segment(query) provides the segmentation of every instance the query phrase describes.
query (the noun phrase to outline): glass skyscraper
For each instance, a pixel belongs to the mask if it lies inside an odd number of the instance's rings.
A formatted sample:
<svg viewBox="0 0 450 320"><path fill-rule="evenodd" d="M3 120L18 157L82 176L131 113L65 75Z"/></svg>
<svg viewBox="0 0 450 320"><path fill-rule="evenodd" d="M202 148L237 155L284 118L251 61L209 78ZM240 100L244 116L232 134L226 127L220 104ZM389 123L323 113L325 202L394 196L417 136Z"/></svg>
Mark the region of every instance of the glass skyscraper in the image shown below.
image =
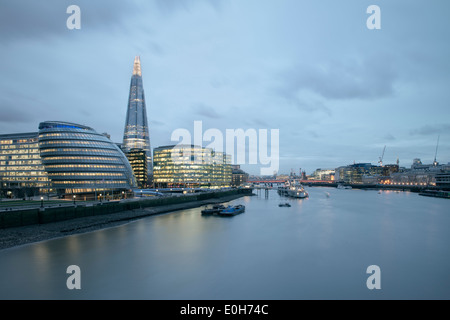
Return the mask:
<svg viewBox="0 0 450 320"><path fill-rule="evenodd" d="M136 55L131 79L129 96L125 127L122 148L127 155L132 150L141 150L146 153L148 177L147 184L151 184L151 178L153 171L153 165L150 141L148 123L147 121L146 108L141 70L140 57Z"/></svg>

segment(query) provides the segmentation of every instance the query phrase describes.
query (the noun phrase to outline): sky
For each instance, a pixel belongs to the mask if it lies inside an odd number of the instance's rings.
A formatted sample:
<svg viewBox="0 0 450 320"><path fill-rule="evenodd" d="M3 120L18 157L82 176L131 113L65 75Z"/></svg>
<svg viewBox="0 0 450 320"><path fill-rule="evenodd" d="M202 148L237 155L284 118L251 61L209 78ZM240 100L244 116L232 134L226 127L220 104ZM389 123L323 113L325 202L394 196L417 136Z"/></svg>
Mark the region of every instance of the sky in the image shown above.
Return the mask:
<svg viewBox="0 0 450 320"><path fill-rule="evenodd" d="M0 8L0 134L37 131L41 121L66 121L90 126L100 133L107 132L114 142L122 142L134 57L140 56L152 148L177 143L171 140L173 131L183 128L193 132L194 121L202 121L203 130L218 129L225 134L227 129L260 130L279 130L279 174L302 170L309 174L318 168L331 168L361 162L377 163L386 145L383 163L395 163L398 157L401 166L410 167L414 158L430 164L434 159L438 137L440 141L436 159L441 163L450 163L450 1L362 0L173 0L121 1L1 0ZM65 11L71 4L80 7L80 29L69 29L66 23L71 14ZM366 23L373 13L366 13L370 4L380 7L380 29L369 29ZM259 174L262 164L245 161L241 167L251 174Z"/></svg>

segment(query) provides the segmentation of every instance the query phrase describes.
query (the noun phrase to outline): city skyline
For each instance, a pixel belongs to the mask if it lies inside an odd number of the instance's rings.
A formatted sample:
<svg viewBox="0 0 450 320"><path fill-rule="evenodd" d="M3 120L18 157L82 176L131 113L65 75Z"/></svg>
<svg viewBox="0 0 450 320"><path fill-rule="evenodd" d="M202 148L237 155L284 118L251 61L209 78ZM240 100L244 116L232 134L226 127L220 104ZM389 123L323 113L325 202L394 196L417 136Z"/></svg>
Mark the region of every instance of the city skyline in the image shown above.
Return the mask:
<svg viewBox="0 0 450 320"><path fill-rule="evenodd" d="M178 128L192 129L194 121L203 120L204 129L280 129L280 173L298 172L300 167L309 174L317 168L334 168L356 162L377 163L385 145L384 163L389 164L400 160L400 166L409 167L417 157L424 163L433 163L437 140L440 134L437 162L450 162L450 122L449 97L450 45L445 40L450 34L450 24L445 14L450 7L446 1L437 1L432 7L424 2L350 1L343 3L286 1L278 4L273 1L159 1L106 4L76 1L81 10L81 30L68 30L66 24L68 2L19 3L7 0L0 5L1 60L0 101L0 134L37 131L39 122L55 120L80 123L111 135L112 142L121 142L128 94L131 59L140 55L142 62L152 148L177 143L170 140L171 133ZM375 3L381 7L381 30L370 30L366 27L367 7ZM243 164L242 168L251 174L258 174L260 166Z"/></svg>

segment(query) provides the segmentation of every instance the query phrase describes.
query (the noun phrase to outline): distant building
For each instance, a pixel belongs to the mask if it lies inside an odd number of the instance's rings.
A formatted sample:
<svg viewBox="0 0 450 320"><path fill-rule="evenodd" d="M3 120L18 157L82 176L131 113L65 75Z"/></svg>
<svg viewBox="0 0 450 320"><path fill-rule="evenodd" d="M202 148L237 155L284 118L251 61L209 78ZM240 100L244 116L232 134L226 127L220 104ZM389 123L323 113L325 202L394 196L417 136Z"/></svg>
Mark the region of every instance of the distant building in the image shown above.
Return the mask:
<svg viewBox="0 0 450 320"><path fill-rule="evenodd" d="M362 183L362 179L363 175L367 175L371 173L371 170L373 166L369 163L358 163L350 165L343 166L336 168L335 173L335 179L337 182L352 183Z"/></svg>
<svg viewBox="0 0 450 320"><path fill-rule="evenodd" d="M285 174L277 174L276 179L277 180L284 181L289 180L289 175Z"/></svg>
<svg viewBox="0 0 450 320"><path fill-rule="evenodd" d="M41 160L39 153L38 140L38 132L32 132L30 133L6 134L0 136L0 197L21 197L32 196L44 193L49 191L49 179Z"/></svg>
<svg viewBox="0 0 450 320"><path fill-rule="evenodd" d="M440 188L442 190L450 190L450 169L449 171L438 173L435 175L436 187Z"/></svg>
<svg viewBox="0 0 450 320"><path fill-rule="evenodd" d="M334 181L335 175L335 169L325 169L317 168L313 173L313 174L308 177L308 180L331 181Z"/></svg>
<svg viewBox="0 0 450 320"><path fill-rule="evenodd" d="M410 169L400 170L396 173L392 173L392 182L395 183L422 184L429 185L433 185L437 184L436 178L438 174L444 173L450 170L450 164L442 165L436 162L429 164L423 164L419 158L414 159Z"/></svg>
<svg viewBox="0 0 450 320"><path fill-rule="evenodd" d="M172 145L159 147L154 149L154 170L153 174L154 180L154 184L155 188L174 187L210 188L217 187L230 187L232 178L231 161L230 156L220 152L215 152L211 149L193 145Z"/></svg>
<svg viewBox="0 0 450 320"><path fill-rule="evenodd" d="M376 166L369 163L357 163L352 165L342 166L335 169L335 182L352 183L357 183L369 184L380 183L388 179L395 173L399 171L398 165L391 165L391 164L380 166Z"/></svg>
<svg viewBox="0 0 450 320"><path fill-rule="evenodd" d="M240 168L240 165L232 165L232 181L231 185L234 186L238 186L242 185L248 181L249 175L249 174L244 171Z"/></svg>
<svg viewBox="0 0 450 320"><path fill-rule="evenodd" d="M140 149L131 149L126 155L133 171L139 189L144 189L148 187L148 177L147 158L147 154L144 150Z"/></svg>

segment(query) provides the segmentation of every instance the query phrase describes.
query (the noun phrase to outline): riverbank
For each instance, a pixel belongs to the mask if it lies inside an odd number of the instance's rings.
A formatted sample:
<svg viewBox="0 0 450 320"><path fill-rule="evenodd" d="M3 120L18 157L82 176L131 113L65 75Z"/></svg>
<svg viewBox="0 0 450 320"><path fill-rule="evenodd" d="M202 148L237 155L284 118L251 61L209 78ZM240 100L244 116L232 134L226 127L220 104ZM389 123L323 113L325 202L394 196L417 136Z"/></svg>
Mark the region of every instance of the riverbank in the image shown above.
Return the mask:
<svg viewBox="0 0 450 320"><path fill-rule="evenodd" d="M94 231L105 228L113 227L139 219L155 215L220 203L228 202L246 196L250 194L235 194L216 198L207 199L168 205L164 205L153 207L141 208L102 215L90 216L55 222L0 229L0 250L51 239L54 238Z"/></svg>
<svg viewBox="0 0 450 320"><path fill-rule="evenodd" d="M346 183L316 181L302 180L301 182L304 186L309 187L328 187L335 188L340 185L353 188L351 189L386 190L390 190L407 191L419 193L425 190L442 191L450 191L449 189L429 185L407 184L406 185L400 184L380 184Z"/></svg>

